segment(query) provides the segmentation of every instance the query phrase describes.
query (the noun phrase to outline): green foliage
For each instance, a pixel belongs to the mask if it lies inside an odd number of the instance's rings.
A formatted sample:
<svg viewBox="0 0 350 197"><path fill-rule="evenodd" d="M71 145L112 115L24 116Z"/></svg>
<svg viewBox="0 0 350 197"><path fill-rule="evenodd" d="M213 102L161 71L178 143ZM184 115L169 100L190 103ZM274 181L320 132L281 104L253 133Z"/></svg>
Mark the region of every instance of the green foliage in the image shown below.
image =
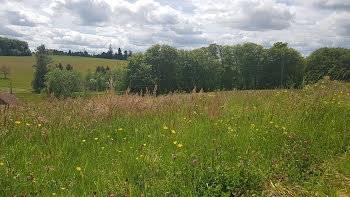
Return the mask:
<svg viewBox="0 0 350 197"><path fill-rule="evenodd" d="M27 42L22 41L14 39L7 39L9 38L0 37L0 57L1 55L8 56L31 56L31 52L28 46Z"/></svg>
<svg viewBox="0 0 350 197"><path fill-rule="evenodd" d="M287 43L277 43L269 49L264 49L263 46L253 43L247 43L243 45L223 46L214 44L190 51L178 50L166 45L155 45L148 49L145 54L138 54L137 57L129 58L127 83L133 92L152 87L157 84L160 93L167 93L177 90L189 92L195 87L207 91L214 91L220 89L269 89L279 87L299 87L303 78L304 68L304 59L298 51L288 47ZM151 70L148 70L150 66Z"/></svg>
<svg viewBox="0 0 350 197"><path fill-rule="evenodd" d="M70 97L72 96L74 92L79 92L82 88L82 77L81 73L78 72L73 70L60 70L59 68L52 67L49 71L45 76L45 80L47 84L47 92L51 94L52 93L53 93L55 97L59 98L64 97Z"/></svg>
<svg viewBox="0 0 350 197"><path fill-rule="evenodd" d="M45 78L45 76L48 70L46 66L52 62L52 60L48 55L48 51L46 50L44 45L40 45L42 46L37 47L35 55L36 61L35 69L34 78L32 82L32 86L34 90L35 93L40 93L42 89L46 87Z"/></svg>
<svg viewBox="0 0 350 197"><path fill-rule="evenodd" d="M306 59L306 64L307 66L306 71L306 75L307 81L311 82L315 82L321 79L325 76L329 76L333 80L337 80L350 81L350 49L338 48L322 48L315 51L309 56Z"/></svg>
<svg viewBox="0 0 350 197"><path fill-rule="evenodd" d="M111 70L107 65L106 69L104 66L97 66L95 73L90 70L88 70L88 72L85 78L85 87L87 90L94 91L104 91L108 89L110 84L109 83L110 78L112 77L114 84L114 89L118 91L122 91L126 89L125 84L125 71L122 69Z"/></svg>

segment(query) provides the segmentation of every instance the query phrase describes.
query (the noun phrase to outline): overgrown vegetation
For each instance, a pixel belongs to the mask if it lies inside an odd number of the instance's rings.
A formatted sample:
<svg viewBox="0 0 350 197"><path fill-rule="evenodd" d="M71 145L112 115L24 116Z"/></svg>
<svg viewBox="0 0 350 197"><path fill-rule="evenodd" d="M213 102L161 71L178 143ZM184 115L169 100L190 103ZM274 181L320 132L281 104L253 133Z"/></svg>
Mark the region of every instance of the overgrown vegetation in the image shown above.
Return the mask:
<svg viewBox="0 0 350 197"><path fill-rule="evenodd" d="M349 195L349 159L350 85L326 79L300 90L256 90L164 95L155 97L148 92L144 96L130 95L117 96L109 94L89 99L72 99L58 100L53 98L42 103L1 108L0 145L0 193L5 196L35 195L50 196L111 196L142 196L240 196L264 195L271 196L334 196L340 194Z"/></svg>

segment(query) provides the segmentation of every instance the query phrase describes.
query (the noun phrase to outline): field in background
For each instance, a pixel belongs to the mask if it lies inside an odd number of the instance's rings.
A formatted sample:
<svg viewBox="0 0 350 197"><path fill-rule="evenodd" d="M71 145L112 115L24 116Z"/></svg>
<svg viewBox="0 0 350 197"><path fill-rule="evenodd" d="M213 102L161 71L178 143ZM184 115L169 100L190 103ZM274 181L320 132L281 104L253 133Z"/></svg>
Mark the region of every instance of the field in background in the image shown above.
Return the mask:
<svg viewBox="0 0 350 197"><path fill-rule="evenodd" d="M28 94L28 96L39 97L34 95L29 95L32 91L31 82L33 78L35 68L31 67L35 64L35 57L33 56L20 57L6 56L0 56L0 66L5 65L9 66L11 69L11 74L7 75L9 79L5 80L3 76L0 73L0 92L9 92L10 81L12 81L13 90L14 94L19 93L23 95ZM51 56L53 61L52 66L61 62L64 67L68 64L71 64L74 69L84 74L89 70L87 69L94 71L97 66L108 66L112 69L116 69L124 67L126 65L126 61L112 60L97 58L76 57L70 56Z"/></svg>
<svg viewBox="0 0 350 197"><path fill-rule="evenodd" d="M95 196L148 196L350 196L350 88L349 84L324 80L312 86L307 86L302 90L258 90L164 95L155 97L150 94L142 97L134 95L103 95L89 99L46 100L42 103L0 109L0 193L5 196Z"/></svg>

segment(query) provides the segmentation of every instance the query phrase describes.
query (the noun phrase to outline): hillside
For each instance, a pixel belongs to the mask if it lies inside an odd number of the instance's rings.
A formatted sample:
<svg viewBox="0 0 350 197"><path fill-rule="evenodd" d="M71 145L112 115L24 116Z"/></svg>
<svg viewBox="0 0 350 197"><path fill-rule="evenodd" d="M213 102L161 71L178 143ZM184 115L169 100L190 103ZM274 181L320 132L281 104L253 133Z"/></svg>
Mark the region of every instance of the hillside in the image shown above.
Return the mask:
<svg viewBox="0 0 350 197"><path fill-rule="evenodd" d="M1 74L0 77L0 92L8 92L10 82L12 82L13 90L14 93L31 93L32 90L31 83L35 69L32 67L35 63L35 57L33 56L22 57L4 56L0 56L0 65L6 65L11 68L11 72L8 76L9 79L5 80ZM71 64L75 70L85 73L90 69L94 71L97 66L108 66L113 69L121 68L126 65L126 61L105 59L97 58L75 57L71 56L51 56L53 61L52 65L62 63L64 67L68 64Z"/></svg>

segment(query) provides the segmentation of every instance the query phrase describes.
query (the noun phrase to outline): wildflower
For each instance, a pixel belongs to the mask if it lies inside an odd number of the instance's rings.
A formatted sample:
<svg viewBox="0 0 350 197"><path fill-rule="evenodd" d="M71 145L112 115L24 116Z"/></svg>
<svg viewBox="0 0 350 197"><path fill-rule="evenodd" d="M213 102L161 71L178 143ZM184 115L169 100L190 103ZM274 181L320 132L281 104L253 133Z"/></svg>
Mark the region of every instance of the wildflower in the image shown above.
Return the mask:
<svg viewBox="0 0 350 197"><path fill-rule="evenodd" d="M65 187L61 187L61 190L65 190L66 188Z"/></svg>
<svg viewBox="0 0 350 197"><path fill-rule="evenodd" d="M151 138L151 135L148 135L149 138Z"/></svg>
<svg viewBox="0 0 350 197"><path fill-rule="evenodd" d="M328 104L328 102L326 101L324 101L324 104Z"/></svg>
<svg viewBox="0 0 350 197"><path fill-rule="evenodd" d="M256 131L260 130L258 129L257 127Z"/></svg>
<svg viewBox="0 0 350 197"><path fill-rule="evenodd" d="M109 134L107 137L108 138L110 138Z"/></svg>
<svg viewBox="0 0 350 197"><path fill-rule="evenodd" d="M231 129L231 133L232 132L235 130Z"/></svg>
<svg viewBox="0 0 350 197"><path fill-rule="evenodd" d="M41 127L43 125L39 123L39 124L36 125L39 127Z"/></svg>
<svg viewBox="0 0 350 197"><path fill-rule="evenodd" d="M175 134L176 133L175 130L171 130L172 134Z"/></svg>
<svg viewBox="0 0 350 197"><path fill-rule="evenodd" d="M143 195L142 193L140 197L144 197L144 193Z"/></svg>
<svg viewBox="0 0 350 197"><path fill-rule="evenodd" d="M111 142L112 141L115 139L111 138Z"/></svg>
<svg viewBox="0 0 350 197"><path fill-rule="evenodd" d="M176 159L176 155L173 155L172 158L175 159Z"/></svg>
<svg viewBox="0 0 350 197"><path fill-rule="evenodd" d="M252 129L254 126L255 128L255 124L251 124Z"/></svg>
<svg viewBox="0 0 350 197"><path fill-rule="evenodd" d="M115 197L114 194L111 194L110 197Z"/></svg>
<svg viewBox="0 0 350 197"><path fill-rule="evenodd" d="M87 141L85 139L81 141L84 143Z"/></svg>
<svg viewBox="0 0 350 197"><path fill-rule="evenodd" d="M175 141L172 143L176 145L177 143L177 141Z"/></svg>
<svg viewBox="0 0 350 197"><path fill-rule="evenodd" d="M147 144L143 144L144 148Z"/></svg>
<svg viewBox="0 0 350 197"><path fill-rule="evenodd" d="M270 121L270 124L273 124L273 121Z"/></svg>
<svg viewBox="0 0 350 197"><path fill-rule="evenodd" d="M176 145L179 147L180 147L184 146L181 144Z"/></svg>
<svg viewBox="0 0 350 197"><path fill-rule="evenodd" d="M140 155L141 159L143 156L144 155Z"/></svg>
<svg viewBox="0 0 350 197"><path fill-rule="evenodd" d="M117 129L120 131L121 131L124 129L122 128Z"/></svg>
<svg viewBox="0 0 350 197"><path fill-rule="evenodd" d="M26 126L32 126L28 123L26 123Z"/></svg>
<svg viewBox="0 0 350 197"><path fill-rule="evenodd" d="M132 147L131 145L130 149L134 148Z"/></svg>
<svg viewBox="0 0 350 197"><path fill-rule="evenodd" d="M275 124L275 128L278 128L280 126L276 125Z"/></svg>
<svg viewBox="0 0 350 197"><path fill-rule="evenodd" d="M166 126L164 126L163 129L166 130L169 128Z"/></svg>
<svg viewBox="0 0 350 197"><path fill-rule="evenodd" d="M101 147L102 150L106 149L104 148L106 147Z"/></svg>
<svg viewBox="0 0 350 197"><path fill-rule="evenodd" d="M286 135L289 134L285 131L286 132L282 132Z"/></svg>
<svg viewBox="0 0 350 197"><path fill-rule="evenodd" d="M1 161L0 166L3 166L5 164L2 162Z"/></svg>
<svg viewBox="0 0 350 197"><path fill-rule="evenodd" d="M137 160L140 158L136 157L136 161Z"/></svg>
<svg viewBox="0 0 350 197"><path fill-rule="evenodd" d="M286 130L286 127L284 126L281 127L283 128L281 129Z"/></svg>
<svg viewBox="0 0 350 197"><path fill-rule="evenodd" d="M81 167L76 167L77 172L78 171L81 171Z"/></svg>
<svg viewBox="0 0 350 197"><path fill-rule="evenodd" d="M229 125L228 130L231 130L231 127Z"/></svg>
<svg viewBox="0 0 350 197"><path fill-rule="evenodd" d="M197 163L197 162L196 158L194 161L193 159L193 164Z"/></svg>
<svg viewBox="0 0 350 197"><path fill-rule="evenodd" d="M93 139L95 139L96 142L99 138L97 137Z"/></svg>
<svg viewBox="0 0 350 197"><path fill-rule="evenodd" d="M185 120L186 120L186 117L182 118Z"/></svg>
<svg viewBox="0 0 350 197"><path fill-rule="evenodd" d="M15 121L15 124L20 124L22 122L18 121Z"/></svg>
<svg viewBox="0 0 350 197"><path fill-rule="evenodd" d="M126 137L122 138L125 140L126 140Z"/></svg>
<svg viewBox="0 0 350 197"><path fill-rule="evenodd" d="M193 122L191 121L193 120L188 120L189 123Z"/></svg>
<svg viewBox="0 0 350 197"><path fill-rule="evenodd" d="M57 193L52 193L53 196L57 195L55 194Z"/></svg>

